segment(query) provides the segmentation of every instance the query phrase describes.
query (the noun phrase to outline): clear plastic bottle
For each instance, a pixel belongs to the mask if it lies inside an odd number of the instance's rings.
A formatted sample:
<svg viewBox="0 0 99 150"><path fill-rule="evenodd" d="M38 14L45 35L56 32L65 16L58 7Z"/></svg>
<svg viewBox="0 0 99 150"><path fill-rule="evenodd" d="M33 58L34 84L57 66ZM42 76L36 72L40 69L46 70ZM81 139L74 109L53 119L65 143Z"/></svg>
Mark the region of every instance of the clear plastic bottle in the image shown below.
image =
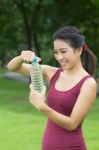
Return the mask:
<svg viewBox="0 0 99 150"><path fill-rule="evenodd" d="M41 92L43 89L44 84L43 79L41 68L40 64L38 62L38 58L36 57L34 57L33 61L32 61L30 74L31 78L31 83L32 81L33 88L39 92Z"/></svg>

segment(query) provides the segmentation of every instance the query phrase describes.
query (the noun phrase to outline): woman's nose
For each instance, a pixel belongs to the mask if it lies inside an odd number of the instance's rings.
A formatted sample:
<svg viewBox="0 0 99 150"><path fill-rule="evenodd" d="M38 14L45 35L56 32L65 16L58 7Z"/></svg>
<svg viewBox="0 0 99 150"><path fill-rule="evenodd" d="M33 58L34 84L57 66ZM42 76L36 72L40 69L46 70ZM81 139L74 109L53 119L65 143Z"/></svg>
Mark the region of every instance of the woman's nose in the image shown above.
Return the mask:
<svg viewBox="0 0 99 150"><path fill-rule="evenodd" d="M63 55L59 53L57 56L58 61L59 60L63 59Z"/></svg>

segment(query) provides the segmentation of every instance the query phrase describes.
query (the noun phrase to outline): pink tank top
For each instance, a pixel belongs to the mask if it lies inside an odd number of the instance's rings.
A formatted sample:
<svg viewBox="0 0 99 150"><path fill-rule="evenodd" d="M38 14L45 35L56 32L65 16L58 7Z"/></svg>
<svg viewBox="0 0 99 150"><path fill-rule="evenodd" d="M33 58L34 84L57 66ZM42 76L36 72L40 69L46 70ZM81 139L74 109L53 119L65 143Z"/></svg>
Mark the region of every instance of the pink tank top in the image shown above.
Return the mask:
<svg viewBox="0 0 99 150"><path fill-rule="evenodd" d="M50 82L50 89L48 95L48 105L53 109L63 114L68 116L70 115L75 103L80 92L81 87L86 80L92 76L88 75L83 78L73 87L69 90L63 92L61 91L56 90L55 85L55 83L60 74L62 70L63 69L58 69L51 79Z"/></svg>
<svg viewBox="0 0 99 150"><path fill-rule="evenodd" d="M43 140L43 144L42 149L45 150L86 150L86 148L83 137L81 127L82 123L77 127L75 131L70 132L67 130L54 123L54 122L49 119L47 124L46 129ZM55 89L55 83L60 74L62 70L63 69L58 69L51 79L50 82L50 89L48 93L47 99L49 107L50 107L54 110L64 115L69 116L70 116L71 113L75 104L77 99L80 92L81 87L86 80L92 76L88 75L83 78L73 87L71 89L64 92L59 91Z"/></svg>

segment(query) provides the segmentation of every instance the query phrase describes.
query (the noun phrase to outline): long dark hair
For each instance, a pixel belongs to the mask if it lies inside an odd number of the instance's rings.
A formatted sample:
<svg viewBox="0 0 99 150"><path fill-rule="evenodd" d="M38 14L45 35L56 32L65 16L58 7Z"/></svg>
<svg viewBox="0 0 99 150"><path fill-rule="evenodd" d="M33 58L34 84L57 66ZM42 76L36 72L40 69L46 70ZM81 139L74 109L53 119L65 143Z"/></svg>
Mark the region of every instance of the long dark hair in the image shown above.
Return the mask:
<svg viewBox="0 0 99 150"><path fill-rule="evenodd" d="M77 28L72 26L67 26L63 28L56 31L53 35L53 41L57 39L60 39L66 41L73 49L74 47L74 51L77 47L78 48L82 47L83 49L81 57L83 66L86 71L91 75L93 75L91 76L95 75L96 61L96 57L95 55L89 48L86 44L85 37L83 34L81 34Z"/></svg>

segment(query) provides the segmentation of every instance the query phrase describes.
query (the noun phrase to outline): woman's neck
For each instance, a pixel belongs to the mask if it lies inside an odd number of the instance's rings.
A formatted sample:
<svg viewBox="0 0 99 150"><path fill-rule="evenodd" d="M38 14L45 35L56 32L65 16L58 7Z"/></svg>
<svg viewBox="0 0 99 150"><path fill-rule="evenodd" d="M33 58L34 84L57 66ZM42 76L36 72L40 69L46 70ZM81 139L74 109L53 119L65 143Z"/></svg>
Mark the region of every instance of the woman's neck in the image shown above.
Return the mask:
<svg viewBox="0 0 99 150"><path fill-rule="evenodd" d="M76 66L71 69L65 70L63 70L64 73L70 76L72 76L80 74L84 75L82 74L87 74L87 73L84 69L80 61Z"/></svg>

